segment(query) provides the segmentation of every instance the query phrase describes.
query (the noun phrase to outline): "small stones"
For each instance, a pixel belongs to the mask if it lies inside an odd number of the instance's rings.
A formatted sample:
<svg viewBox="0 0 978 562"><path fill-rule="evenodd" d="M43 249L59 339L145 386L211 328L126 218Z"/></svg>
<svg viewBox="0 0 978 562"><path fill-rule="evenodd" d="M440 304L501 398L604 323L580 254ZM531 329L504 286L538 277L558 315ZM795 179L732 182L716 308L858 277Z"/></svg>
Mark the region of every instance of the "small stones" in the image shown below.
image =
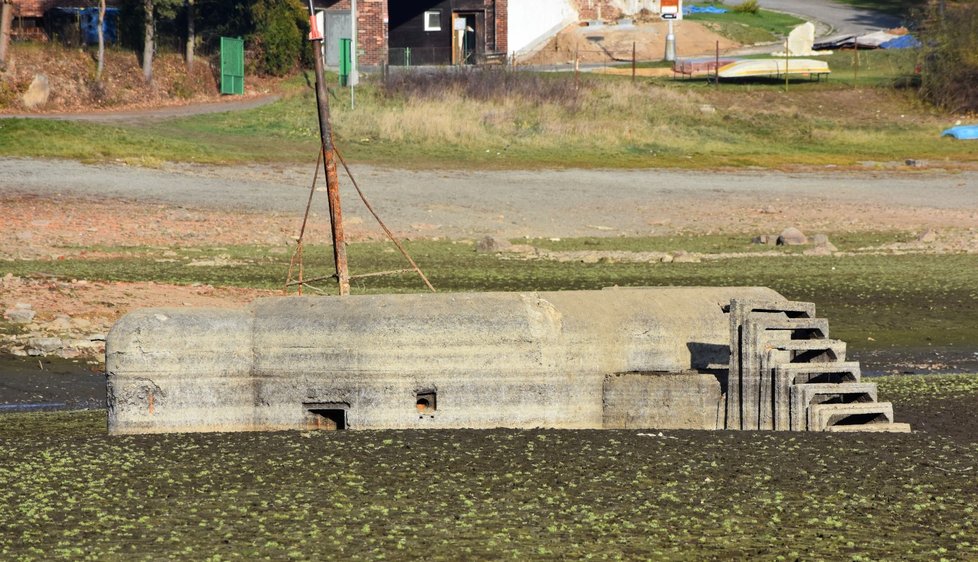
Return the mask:
<svg viewBox="0 0 978 562"><path fill-rule="evenodd" d="M4 318L14 323L21 324L28 324L32 322L36 316L36 312L32 308L31 304L17 303L14 307L5 311Z"/></svg>
<svg viewBox="0 0 978 562"><path fill-rule="evenodd" d="M507 251L513 246L508 240L502 238L491 236L486 236L476 243L476 251L480 253L491 253Z"/></svg>
<svg viewBox="0 0 978 562"><path fill-rule="evenodd" d="M820 250L824 252L830 253L835 252L838 250L830 241L827 235L823 234L817 234L812 237L812 242L816 250Z"/></svg>
<svg viewBox="0 0 978 562"><path fill-rule="evenodd" d="M804 245L808 243L807 237L798 229L794 227L788 227L781 232L777 239L777 245Z"/></svg>
<svg viewBox="0 0 978 562"><path fill-rule="evenodd" d="M35 337L28 340L27 351L28 355L33 356L41 356L50 354L61 351L65 345L62 339L54 337Z"/></svg>
<svg viewBox="0 0 978 562"><path fill-rule="evenodd" d="M49 81L46 75L42 74L36 74L33 79L27 91L23 94L22 99L24 106L28 109L33 109L41 107L47 104L50 94L50 88Z"/></svg>

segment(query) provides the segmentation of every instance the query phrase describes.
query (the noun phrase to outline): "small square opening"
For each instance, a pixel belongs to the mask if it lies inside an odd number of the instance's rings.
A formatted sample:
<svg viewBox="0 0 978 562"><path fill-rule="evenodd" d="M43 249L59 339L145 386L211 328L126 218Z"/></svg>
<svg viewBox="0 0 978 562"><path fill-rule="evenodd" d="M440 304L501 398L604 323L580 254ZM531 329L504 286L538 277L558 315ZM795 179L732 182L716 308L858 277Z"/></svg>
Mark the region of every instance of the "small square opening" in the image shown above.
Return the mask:
<svg viewBox="0 0 978 562"><path fill-rule="evenodd" d="M437 407L436 398L436 391L421 391L416 394L416 407L419 414L428 415L435 413Z"/></svg>
<svg viewBox="0 0 978 562"><path fill-rule="evenodd" d="M309 429L324 430L343 430L348 429L348 415L349 405L345 403L306 403L302 405L306 411L306 424Z"/></svg>
<svg viewBox="0 0 978 562"><path fill-rule="evenodd" d="M424 31L441 31L441 10L424 11Z"/></svg>

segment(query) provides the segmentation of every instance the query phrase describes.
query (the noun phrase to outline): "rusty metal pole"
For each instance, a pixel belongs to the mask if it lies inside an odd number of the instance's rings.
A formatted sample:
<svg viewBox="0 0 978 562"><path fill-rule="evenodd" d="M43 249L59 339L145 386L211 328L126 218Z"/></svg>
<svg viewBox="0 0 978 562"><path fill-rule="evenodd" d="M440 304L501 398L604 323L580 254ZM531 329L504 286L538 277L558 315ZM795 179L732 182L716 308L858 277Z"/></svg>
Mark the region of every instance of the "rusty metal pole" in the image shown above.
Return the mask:
<svg viewBox="0 0 978 562"><path fill-rule="evenodd" d="M316 93L324 168L327 184L327 192L331 225L335 268L340 295L347 295L351 292L347 260L345 237L343 228L335 150L334 151L327 92L324 79L323 37L318 27L311 0L309 4L310 16L310 38L314 51L316 82Z"/></svg>

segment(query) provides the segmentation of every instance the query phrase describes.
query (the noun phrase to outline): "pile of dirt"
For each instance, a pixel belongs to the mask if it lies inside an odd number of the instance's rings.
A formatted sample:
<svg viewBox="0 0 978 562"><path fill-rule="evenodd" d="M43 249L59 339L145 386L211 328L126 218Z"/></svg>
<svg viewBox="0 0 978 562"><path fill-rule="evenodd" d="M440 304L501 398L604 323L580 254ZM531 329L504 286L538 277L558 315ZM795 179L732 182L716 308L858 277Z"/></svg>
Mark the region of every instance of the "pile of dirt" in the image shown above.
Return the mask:
<svg viewBox="0 0 978 562"><path fill-rule="evenodd" d="M102 109L136 109L219 100L219 61L206 57L197 58L192 71L188 71L180 53L162 53L155 56L152 85L144 82L139 53L114 48L106 50L104 71L100 81L95 80L97 51L94 47L79 49L48 43L13 43L7 65L0 73L0 113L87 111ZM24 105L23 96L37 75L46 76L50 91L47 102L35 109ZM269 83L248 78L246 96L267 93Z"/></svg>
<svg viewBox="0 0 978 562"><path fill-rule="evenodd" d="M560 32L544 47L523 61L528 64L562 64L573 63L576 57L582 63L631 62L634 44L637 61L662 60L665 52L665 42L668 31L668 23L659 21L625 26L618 25L590 26L572 25ZM720 35L697 22L681 21L675 23L674 31L676 36L677 55L683 57L707 55L715 53L718 41L721 52L740 47L738 43Z"/></svg>

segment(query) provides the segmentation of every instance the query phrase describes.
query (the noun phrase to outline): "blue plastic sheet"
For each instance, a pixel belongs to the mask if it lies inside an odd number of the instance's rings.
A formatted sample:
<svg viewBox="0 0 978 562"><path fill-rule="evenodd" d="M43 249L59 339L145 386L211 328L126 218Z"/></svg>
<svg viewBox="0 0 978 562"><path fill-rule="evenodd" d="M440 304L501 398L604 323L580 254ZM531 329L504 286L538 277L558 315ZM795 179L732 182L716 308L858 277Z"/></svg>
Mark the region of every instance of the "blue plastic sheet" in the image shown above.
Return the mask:
<svg viewBox="0 0 978 562"><path fill-rule="evenodd" d="M699 13L716 14L723 14L728 12L727 9L714 6L694 6L685 6L683 10L684 14L695 14Z"/></svg>
<svg viewBox="0 0 978 562"><path fill-rule="evenodd" d="M978 125L962 125L950 128L942 132L942 136L950 136L960 140L978 140Z"/></svg>
<svg viewBox="0 0 978 562"><path fill-rule="evenodd" d="M922 46L921 42L912 36L908 34L887 41L879 45L880 48L885 49L894 49L917 48Z"/></svg>

